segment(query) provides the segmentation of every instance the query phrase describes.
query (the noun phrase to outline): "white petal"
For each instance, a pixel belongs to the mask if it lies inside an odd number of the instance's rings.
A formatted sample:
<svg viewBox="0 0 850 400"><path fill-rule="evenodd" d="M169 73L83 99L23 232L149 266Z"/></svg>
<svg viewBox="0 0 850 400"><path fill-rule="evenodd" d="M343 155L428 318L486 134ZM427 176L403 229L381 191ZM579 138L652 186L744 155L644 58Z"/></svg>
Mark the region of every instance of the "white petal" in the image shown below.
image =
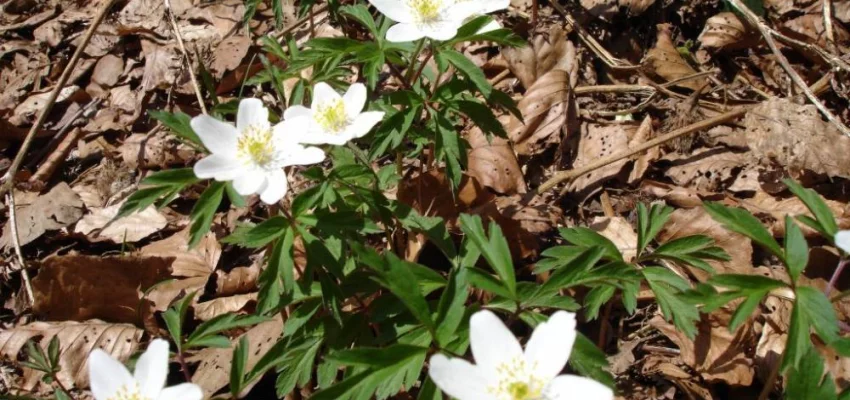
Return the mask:
<svg viewBox="0 0 850 400"><path fill-rule="evenodd" d="M406 1L400 0L369 0L370 3L380 12L392 20L398 22L410 23L414 21L414 17L409 6Z"/></svg>
<svg viewBox="0 0 850 400"><path fill-rule="evenodd" d="M485 14L493 12L507 9L510 5L510 0L474 0L479 4L481 13Z"/></svg>
<svg viewBox="0 0 850 400"><path fill-rule="evenodd" d="M558 400L576 399L591 400L614 400L614 394L612 390L603 384L587 378L573 375L561 375L553 379L545 389L545 394L547 399Z"/></svg>
<svg viewBox="0 0 850 400"><path fill-rule="evenodd" d="M386 39L391 42L404 42L418 40L425 36L425 33L416 25L412 23L399 23L392 26L387 32Z"/></svg>
<svg viewBox="0 0 850 400"><path fill-rule="evenodd" d="M304 144L308 144L319 145L326 144L339 146L344 144L352 138L345 132L338 134L316 131L311 131L299 139L299 143Z"/></svg>
<svg viewBox="0 0 850 400"><path fill-rule="evenodd" d="M193 118L190 124L192 128L199 137L206 148L212 153L230 155L236 153L236 149L239 133L236 128L229 124L218 120L207 115L200 115Z"/></svg>
<svg viewBox="0 0 850 400"><path fill-rule="evenodd" d="M843 230L836 233L834 238L836 246L846 253L850 253L850 230Z"/></svg>
<svg viewBox="0 0 850 400"><path fill-rule="evenodd" d="M463 19L458 21L452 20L443 20L427 25L421 27L423 35L432 39L442 41L449 40L455 37L458 29L462 24Z"/></svg>
<svg viewBox="0 0 850 400"><path fill-rule="evenodd" d="M325 158L325 153L319 147L306 147L293 152L285 161L285 166L300 165L310 165L322 162Z"/></svg>
<svg viewBox="0 0 850 400"><path fill-rule="evenodd" d="M312 116L312 110L308 108L301 105L295 105L288 108L284 111L284 120L304 116Z"/></svg>
<svg viewBox="0 0 850 400"><path fill-rule="evenodd" d="M254 98L248 98L240 101L237 116L237 130L243 132L248 127L253 125L263 129L268 129L270 125L268 118L268 109L263 104L261 100Z"/></svg>
<svg viewBox="0 0 850 400"><path fill-rule="evenodd" d="M284 120L273 127L273 136L276 146L283 146L293 142L300 143L312 143L308 141L312 136L312 132L315 131L314 123L311 117L303 115Z"/></svg>
<svg viewBox="0 0 850 400"><path fill-rule="evenodd" d="M95 349L90 354L88 358L88 367L91 391L96 400L106 400L113 396L117 390L126 385L136 384L130 373L124 365L112 357L101 349Z"/></svg>
<svg viewBox="0 0 850 400"><path fill-rule="evenodd" d="M490 311L484 310L474 313L470 320L470 344L476 364L489 374L496 375L496 369L505 362L510 362L523 357L522 349L519 343L512 333L496 315Z"/></svg>
<svg viewBox="0 0 850 400"><path fill-rule="evenodd" d="M495 20L491 20L491 21L478 30L477 34L481 34L497 30L502 28L502 27L499 22Z"/></svg>
<svg viewBox="0 0 850 400"><path fill-rule="evenodd" d="M344 95L343 100L348 118L354 119L363 109L365 105L367 97L367 93L366 86L361 83L353 83Z"/></svg>
<svg viewBox="0 0 850 400"><path fill-rule="evenodd" d="M252 171L233 179L233 186L237 193L244 196L250 195L258 192L260 188L265 184L266 176L262 172L256 171Z"/></svg>
<svg viewBox="0 0 850 400"><path fill-rule="evenodd" d="M441 11L440 18L446 21L456 21L460 25L463 21L467 20L471 17L477 16L485 13L484 8L486 5L481 3L479 0L468 0L466 1L461 1L450 4Z"/></svg>
<svg viewBox="0 0 850 400"><path fill-rule="evenodd" d="M162 391L156 400L203 400L203 392L199 385L188 383L183 383L181 384L166 388Z"/></svg>
<svg viewBox="0 0 850 400"><path fill-rule="evenodd" d="M575 314L564 311L558 311L551 316L549 320L537 326L526 345L525 354L527 364L535 367L536 376L546 380L554 378L560 373L568 361L576 336L576 325Z"/></svg>
<svg viewBox="0 0 850 400"><path fill-rule="evenodd" d="M272 172L267 178L267 184L264 189L260 193L260 200L267 204L276 204L284 197L288 189L287 176L283 170Z"/></svg>
<svg viewBox="0 0 850 400"><path fill-rule="evenodd" d="M481 369L462 359L454 358L449 359L441 354L436 354L430 360L429 375L436 385L443 391L452 397L459 400L478 400L495 399L495 397L488 394L487 391L488 382L487 377Z"/></svg>
<svg viewBox="0 0 850 400"><path fill-rule="evenodd" d="M311 107L313 110L317 109L317 106L325 104L336 100L342 98L329 84L322 82L318 82L313 88L313 95Z"/></svg>
<svg viewBox="0 0 850 400"><path fill-rule="evenodd" d="M162 339L155 339L150 344L147 349L139 358L135 366L134 376L139 385L140 390L143 395L150 399L155 399L165 386L168 370L169 348L169 343Z"/></svg>
<svg viewBox="0 0 850 400"><path fill-rule="evenodd" d="M384 118L384 112L364 112L355 119L350 126L346 128L345 135L351 138L359 138L365 135L378 123Z"/></svg>
<svg viewBox="0 0 850 400"><path fill-rule="evenodd" d="M240 162L234 158L218 154L212 154L197 162L194 167L194 172L197 177L203 179L214 178L219 181L229 181L244 173L244 168Z"/></svg>

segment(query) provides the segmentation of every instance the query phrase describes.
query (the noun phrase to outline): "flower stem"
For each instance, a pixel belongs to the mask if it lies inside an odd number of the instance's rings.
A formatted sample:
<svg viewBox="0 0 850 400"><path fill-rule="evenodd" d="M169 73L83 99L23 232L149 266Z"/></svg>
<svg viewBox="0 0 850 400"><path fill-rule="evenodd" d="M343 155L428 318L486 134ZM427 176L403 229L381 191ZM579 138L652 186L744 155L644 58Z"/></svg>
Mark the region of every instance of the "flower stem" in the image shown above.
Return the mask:
<svg viewBox="0 0 850 400"><path fill-rule="evenodd" d="M428 52L428 54L422 62L416 73L412 78L410 81L410 86L415 86L416 81L420 78L427 64L430 60L433 55L433 50Z"/></svg>
<svg viewBox="0 0 850 400"><path fill-rule="evenodd" d="M414 67L423 48L425 43L426 38L421 38L417 43L409 61L408 68L405 76L405 80L413 86L411 78L414 70L413 66Z"/></svg>
<svg viewBox="0 0 850 400"><path fill-rule="evenodd" d="M840 275L843 270L848 263L848 259L841 259L839 262L824 291L824 294L828 297L832 290L835 286Z"/></svg>
<svg viewBox="0 0 850 400"><path fill-rule="evenodd" d="M192 382L192 376L190 372L187 364L185 360L184 356L182 352L177 352L176 356L177 360L181 367L181 369L187 382L190 383Z"/></svg>
<svg viewBox="0 0 850 400"><path fill-rule="evenodd" d="M57 384L59 388L66 396L72 400L76 400L76 399L60 380L58 378L54 372L52 375L53 380L54 380Z"/></svg>

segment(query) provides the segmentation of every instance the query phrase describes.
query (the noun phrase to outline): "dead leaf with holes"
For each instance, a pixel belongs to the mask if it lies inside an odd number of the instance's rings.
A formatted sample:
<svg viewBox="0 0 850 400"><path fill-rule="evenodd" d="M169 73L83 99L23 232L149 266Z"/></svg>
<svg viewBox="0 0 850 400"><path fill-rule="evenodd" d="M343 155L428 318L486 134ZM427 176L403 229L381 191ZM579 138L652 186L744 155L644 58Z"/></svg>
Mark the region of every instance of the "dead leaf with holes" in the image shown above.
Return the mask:
<svg viewBox="0 0 850 400"><path fill-rule="evenodd" d="M710 149L699 149L688 154L672 153L667 155L661 159L670 161L670 166L666 168L665 175L677 185L703 192L719 192L737 184L736 188L743 189L756 190L758 187L752 187L752 179L756 179L756 186L758 174L751 163L754 158L750 154L733 152L721 147L717 147Z"/></svg>
<svg viewBox="0 0 850 400"><path fill-rule="evenodd" d="M680 238L693 235L705 235L715 240L715 245L726 251L732 259L728 261L719 261L711 260L707 261L715 270L719 274L727 273L744 274L751 274L753 270L752 260L753 256L753 249L751 240L740 234L727 230L708 215L702 207L675 210L657 237L658 243L663 243ZM699 269L690 267L684 267L701 282L706 281L709 277L708 273Z"/></svg>
<svg viewBox="0 0 850 400"><path fill-rule="evenodd" d="M94 348L99 348L124 363L137 351L143 331L130 324L116 324L95 320L82 322L36 322L0 331L0 358L15 361L28 340L38 338L37 343L45 352L51 339L55 337L59 338L59 362L60 370L57 374L58 380L66 387L85 388L88 384L88 374L87 361L88 355ZM24 381L22 385L25 390L32 390L43 377L43 373L24 367Z"/></svg>
<svg viewBox="0 0 850 400"><path fill-rule="evenodd" d="M73 232L83 234L90 242L110 241L114 243L135 243L159 231L167 226L168 220L156 207L151 206L121 218L115 219L124 202L107 207L93 209L79 221L75 227Z"/></svg>
<svg viewBox="0 0 850 400"><path fill-rule="evenodd" d="M173 259L157 257L127 256L99 256L68 255L49 257L42 262L39 273L32 281L35 302L33 308L35 313L51 320L69 320L82 321L95 318L112 322L133 323L141 325L144 317L150 313L150 306L143 298L143 292L169 277Z"/></svg>
<svg viewBox="0 0 850 400"><path fill-rule="evenodd" d="M755 107L746 114L743 122L745 127L745 136L752 153L764 163L776 162L788 169L792 174L797 175L806 170L831 177L850 178L850 160L847 156L850 152L850 138L842 135L834 125L823 120L814 105L798 105L786 99L780 98L772 98Z"/></svg>
<svg viewBox="0 0 850 400"><path fill-rule="evenodd" d="M60 182L47 193L39 197L30 204L23 206L16 204L17 211L16 216L19 244L23 246L35 240L48 231L61 229L78 221L83 215L83 203L79 196L64 182ZM6 223L3 230L3 235L0 239L0 246L10 249L13 244L11 224Z"/></svg>
<svg viewBox="0 0 850 400"><path fill-rule="evenodd" d="M222 250L214 234L210 233L204 236L196 246L190 249L188 245L189 237L189 230L185 229L165 239L151 243L141 249L140 254L146 256L166 258L172 260L171 267L171 280L159 284L148 292L147 298L154 303L154 308L158 311L164 311L174 299L182 294L203 291L221 256ZM201 293L194 298L196 302Z"/></svg>
<svg viewBox="0 0 850 400"><path fill-rule="evenodd" d="M584 9L588 11L588 13L604 20L611 20L623 10L627 12L626 16L639 16L655 3L655 0L581 0L580 3Z"/></svg>
<svg viewBox="0 0 850 400"><path fill-rule="evenodd" d="M733 12L722 12L709 18L706 22L702 32L698 38L702 48L713 50L731 50L749 48L758 43L759 38L758 33L754 31L746 24Z"/></svg>
<svg viewBox="0 0 850 400"><path fill-rule="evenodd" d="M643 180L640 185L640 189L641 193L649 195L655 198L659 198L664 200L671 205L682 208L690 208L701 207L703 204L703 199L708 200L719 200L722 198L713 193L703 192L699 192L692 188L687 188L662 182L650 180Z"/></svg>
<svg viewBox="0 0 850 400"><path fill-rule="evenodd" d="M468 162L467 173L475 178L482 184L502 194L526 193L527 187L520 167L509 140L497 137L487 138L478 127L474 126L467 135L467 139L470 148L467 156Z"/></svg>
<svg viewBox="0 0 850 400"><path fill-rule="evenodd" d="M572 164L573 169L580 168L597 160L625 150L632 146L636 146L642 143L647 137L642 134L637 136L639 126L634 123L625 122L613 124L604 124L588 123L582 125L577 153ZM567 190L579 199L585 199L599 191L605 182L619 176L625 169L630 160L624 159L594 170L578 177L569 183ZM655 149L638 156L640 163L639 168L645 170L650 160L657 156Z"/></svg>
<svg viewBox="0 0 850 400"><path fill-rule="evenodd" d="M659 24L657 27L657 40L655 46L646 54L646 62L648 69L658 76L669 82L694 75L698 72L680 55L672 40L671 33L671 26L668 24ZM708 82L706 78L699 78L697 79L689 79L675 84L675 86L687 88L695 91L699 89Z"/></svg>

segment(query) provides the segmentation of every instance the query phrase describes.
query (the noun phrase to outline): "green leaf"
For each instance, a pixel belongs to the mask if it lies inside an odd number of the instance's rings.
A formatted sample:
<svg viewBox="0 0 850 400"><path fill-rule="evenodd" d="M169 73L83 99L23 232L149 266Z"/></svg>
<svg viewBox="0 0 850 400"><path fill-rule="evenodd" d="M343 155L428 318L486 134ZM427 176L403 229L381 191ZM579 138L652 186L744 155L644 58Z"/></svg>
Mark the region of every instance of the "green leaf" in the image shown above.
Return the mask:
<svg viewBox="0 0 850 400"><path fill-rule="evenodd" d="M233 398L238 398L239 394L242 390L244 385L244 376L248 360L248 356L249 344L247 335L243 335L238 343L235 347L233 353L230 374L230 392Z"/></svg>
<svg viewBox="0 0 850 400"><path fill-rule="evenodd" d="M602 247L594 246L585 250L567 264L554 271L546 282L539 289L541 293L547 293L569 287L573 286L582 274L589 270L601 260L604 251Z"/></svg>
<svg viewBox="0 0 850 400"><path fill-rule="evenodd" d="M608 371L609 367L605 353L583 334L577 332L576 340L569 359L570 366L584 376L588 377L613 389L615 385L613 377Z"/></svg>
<svg viewBox="0 0 850 400"><path fill-rule="evenodd" d="M176 346L178 353L182 352L183 345L182 336L182 325L189 307L197 293L198 292L191 292L186 294L183 298L174 303L163 315L163 317L170 335Z"/></svg>
<svg viewBox="0 0 850 400"><path fill-rule="evenodd" d="M808 252L809 250L808 245L803 233L791 217L786 215L785 220L786 234L784 243L786 258L786 264L789 274L795 283L802 272L807 267L809 256Z"/></svg>
<svg viewBox="0 0 850 400"><path fill-rule="evenodd" d="M396 363L375 368L366 368L365 371L347 376L343 381L325 389L316 392L311 396L311 400L335 400L347 398L358 391L363 391L362 398L370 398L372 394L378 389L381 383L392 380L399 373L406 374L404 367L407 362L414 358L423 356L421 352L404 353L408 357L397 359ZM377 357L382 358L383 356L372 353Z"/></svg>
<svg viewBox="0 0 850 400"><path fill-rule="evenodd" d="M456 190L461 181L463 172L463 166L466 165L466 159L465 142L449 120L443 115L437 111L432 110L431 114L434 121L434 128L436 131L435 145L438 159L446 162L446 172L452 184L452 191Z"/></svg>
<svg viewBox="0 0 850 400"><path fill-rule="evenodd" d="M603 257L608 260L615 261L624 261L622 255L615 244L605 237L598 233L586 227L576 227L572 228L561 228L559 231L562 237L569 242L575 245L587 248L597 246L603 250Z"/></svg>
<svg viewBox="0 0 850 400"><path fill-rule="evenodd" d="M340 7L339 11L343 14L351 17L369 30L376 39L380 39L379 31L374 19L366 6L359 4L354 5L348 5Z"/></svg>
<svg viewBox="0 0 850 400"><path fill-rule="evenodd" d="M743 209L727 207L719 203L709 202L704 204L706 211L710 214L712 218L721 223L725 228L746 236L766 249L781 259L785 259L784 253L779 245L770 233L757 218Z"/></svg>
<svg viewBox="0 0 850 400"><path fill-rule="evenodd" d="M222 314L200 324L195 330L187 339L184 348L198 347L206 345L217 345L223 343L215 335L230 329L254 325L269 320L266 317L249 315L242 316L234 314ZM223 347L229 347L229 340L224 338L225 342Z"/></svg>
<svg viewBox="0 0 850 400"><path fill-rule="evenodd" d="M486 291L505 298L510 299L515 301L516 295L508 290L504 285L503 282L495 278L495 277L480 269L472 267L468 267L469 280L471 285L482 290Z"/></svg>
<svg viewBox="0 0 850 400"><path fill-rule="evenodd" d="M658 234L674 210L670 207L659 204L653 204L649 211L643 203L639 203L637 208L638 214L638 243L637 245L638 255L640 255L646 247Z"/></svg>
<svg viewBox="0 0 850 400"><path fill-rule="evenodd" d="M201 195L192 210L190 216L191 223L190 228L190 236L189 247L191 248L198 244L205 234L209 231L212 220L218 207L221 203L226 182L213 182Z"/></svg>
<svg viewBox="0 0 850 400"><path fill-rule="evenodd" d="M451 49L443 49L436 54L436 58L445 60L454 66L468 79L472 82L485 98L489 98L494 89L488 81L482 70L478 67L463 54Z"/></svg>
<svg viewBox="0 0 850 400"><path fill-rule="evenodd" d="M782 370L788 370L789 368L799 369L801 361L806 354L812 348L810 336L810 322L803 307L800 302L796 302L792 311L785 351L782 360Z"/></svg>
<svg viewBox="0 0 850 400"><path fill-rule="evenodd" d="M330 354L327 358L340 364L354 366L362 366L378 368L386 367L395 365L418 354L423 354L427 353L428 349L423 347L403 344L396 344L383 348L361 347L348 350L340 351Z"/></svg>
<svg viewBox="0 0 850 400"><path fill-rule="evenodd" d="M181 192L185 187L200 181L195 175L191 168L184 168L158 172L153 174L142 180L140 184L146 186L152 186L140 189L133 193L121 207L115 218L121 218L129 215L136 211L142 210L154 204L158 200L163 199L157 206L163 207Z"/></svg>
<svg viewBox="0 0 850 400"><path fill-rule="evenodd" d="M262 247L270 243L284 234L290 224L289 220L283 216L274 216L253 227L246 229L238 229L232 234L222 239L221 243L236 244L243 247L254 248Z"/></svg>
<svg viewBox="0 0 850 400"><path fill-rule="evenodd" d="M839 332L838 320L831 302L824 293L810 286L798 286L795 291L797 298L795 308L799 305L814 328L820 338L828 344L833 343L841 339Z"/></svg>
<svg viewBox="0 0 850 400"><path fill-rule="evenodd" d="M693 339L696 334L696 323L700 318L697 308L683 299L681 295L682 291L688 287L688 283L672 272L664 268L656 267L648 267L641 270L649 285L655 295L664 316L667 321L672 321L676 328L686 334L689 338Z"/></svg>
<svg viewBox="0 0 850 400"><path fill-rule="evenodd" d="M175 135L203 148L203 144L199 137L194 131L191 126L191 117L182 112L171 113L164 110L148 110L149 115L169 128Z"/></svg>
<svg viewBox="0 0 850 400"><path fill-rule="evenodd" d="M717 286L742 290L749 291L769 291L773 289L787 286L784 282L759 275L733 274L716 275L710 279L710 283Z"/></svg>
<svg viewBox="0 0 850 400"><path fill-rule="evenodd" d="M785 399L790 400L809 400L813 399L822 400L826 400L837 399L836 388L832 376L828 373L824 377L824 361L815 348L810 348L803 356L800 361L799 367L790 372L786 381Z"/></svg>
<svg viewBox="0 0 850 400"><path fill-rule="evenodd" d="M502 283L511 295L511 299L516 299L516 281L514 268L509 248L506 240L498 224L494 222L490 222L489 227L490 234L488 238L484 231L484 228L480 216L474 215L462 214L459 218L461 224L461 228L470 240L473 245L479 250L502 281Z"/></svg>
<svg viewBox="0 0 850 400"><path fill-rule="evenodd" d="M507 133L502 124L497 118L489 107L477 101L465 100L460 100L453 102L458 110L468 116L477 127L481 128L482 132L488 135L495 135L501 137L507 137Z"/></svg>
<svg viewBox="0 0 850 400"><path fill-rule="evenodd" d="M815 218L816 224L810 226L818 231L826 238L831 240L838 231L838 227L833 214L831 210L819 195L813 190L805 188L794 180L787 179L782 181L788 186L789 190L803 202Z"/></svg>
<svg viewBox="0 0 850 400"><path fill-rule="evenodd" d="M412 264L400 259L392 253L387 253L382 268L378 271L380 274L379 282L401 300L415 318L421 322L430 332L435 333L435 327L428 304L422 295L416 275L412 271L409 265Z"/></svg>

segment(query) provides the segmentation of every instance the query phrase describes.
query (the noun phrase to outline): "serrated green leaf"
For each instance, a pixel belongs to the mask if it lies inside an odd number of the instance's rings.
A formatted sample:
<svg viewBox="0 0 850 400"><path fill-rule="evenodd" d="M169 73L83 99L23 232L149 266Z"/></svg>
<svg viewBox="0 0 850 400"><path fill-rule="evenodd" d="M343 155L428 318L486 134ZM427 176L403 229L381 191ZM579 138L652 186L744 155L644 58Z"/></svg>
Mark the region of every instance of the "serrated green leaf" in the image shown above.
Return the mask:
<svg viewBox="0 0 850 400"><path fill-rule="evenodd" d="M825 237L830 240L838 232L838 227L833 214L830 208L816 192L810 189L805 188L794 180L786 179L782 181L788 186L789 190L803 202L815 218L817 225L812 227L817 230Z"/></svg>
<svg viewBox="0 0 850 400"><path fill-rule="evenodd" d="M601 260L604 252L603 248L598 246L594 246L585 250L567 264L554 271L546 282L539 289L541 293L546 293L558 290L575 285L578 278L582 276L584 272L590 270L595 264Z"/></svg>
<svg viewBox="0 0 850 400"><path fill-rule="evenodd" d="M489 98L493 91L493 87L488 81L482 70L478 67L463 54L451 49L443 49L435 56L445 60L454 66L468 79L473 83L478 90L485 98Z"/></svg>
<svg viewBox="0 0 850 400"><path fill-rule="evenodd" d="M191 117L180 111L173 113L163 110L149 110L148 112L150 116L157 120L170 129L175 135L203 148L203 144L199 137L194 131L191 126Z"/></svg>
<svg viewBox="0 0 850 400"><path fill-rule="evenodd" d="M572 228L561 228L559 231L562 237L569 242L575 245L587 248L597 246L603 250L603 257L608 260L615 261L624 261L622 255L616 245L607 238L596 232L586 227L576 227Z"/></svg>
<svg viewBox="0 0 850 400"><path fill-rule="evenodd" d="M795 283L808 264L809 256L808 252L809 250L807 242L801 230L790 216L785 216L785 237L784 248L786 256L786 264L789 274Z"/></svg>
<svg viewBox="0 0 850 400"><path fill-rule="evenodd" d="M513 263L507 241L502 233L501 228L494 222L490 222L489 227L489 239L485 233L480 216L474 215L462 214L459 218L463 232L467 235L472 243L485 258L501 280L503 285L511 295L511 299L516 299L516 281Z"/></svg>
<svg viewBox="0 0 850 400"><path fill-rule="evenodd" d="M785 399L792 400L830 400L837 399L836 389L832 376L828 373L824 377L824 361L815 349L811 348L801 358L799 367L789 372L788 379L786 380Z"/></svg>
<svg viewBox="0 0 850 400"><path fill-rule="evenodd" d="M710 214L712 218L721 223L725 228L748 237L781 259L785 258L783 251L772 235L757 218L743 209L727 207L719 203L709 202L704 204L705 210Z"/></svg>
<svg viewBox="0 0 850 400"><path fill-rule="evenodd" d="M203 237L209 230L215 213L223 198L225 182L213 182L201 195L192 210L190 217L190 234L189 247L191 248L198 244Z"/></svg>
<svg viewBox="0 0 850 400"><path fill-rule="evenodd" d="M239 394L243 388L245 372L247 366L249 345L247 336L242 336L233 351L230 374L230 392L233 398L238 398Z"/></svg>
<svg viewBox="0 0 850 400"><path fill-rule="evenodd" d="M655 295L659 305L666 320L672 321L676 328L686 334L689 338L693 339L696 334L696 323L700 318L698 310L694 305L687 302L681 297L681 292L688 288L688 284L681 278L667 269L656 267L648 267L641 270L649 285Z"/></svg>

